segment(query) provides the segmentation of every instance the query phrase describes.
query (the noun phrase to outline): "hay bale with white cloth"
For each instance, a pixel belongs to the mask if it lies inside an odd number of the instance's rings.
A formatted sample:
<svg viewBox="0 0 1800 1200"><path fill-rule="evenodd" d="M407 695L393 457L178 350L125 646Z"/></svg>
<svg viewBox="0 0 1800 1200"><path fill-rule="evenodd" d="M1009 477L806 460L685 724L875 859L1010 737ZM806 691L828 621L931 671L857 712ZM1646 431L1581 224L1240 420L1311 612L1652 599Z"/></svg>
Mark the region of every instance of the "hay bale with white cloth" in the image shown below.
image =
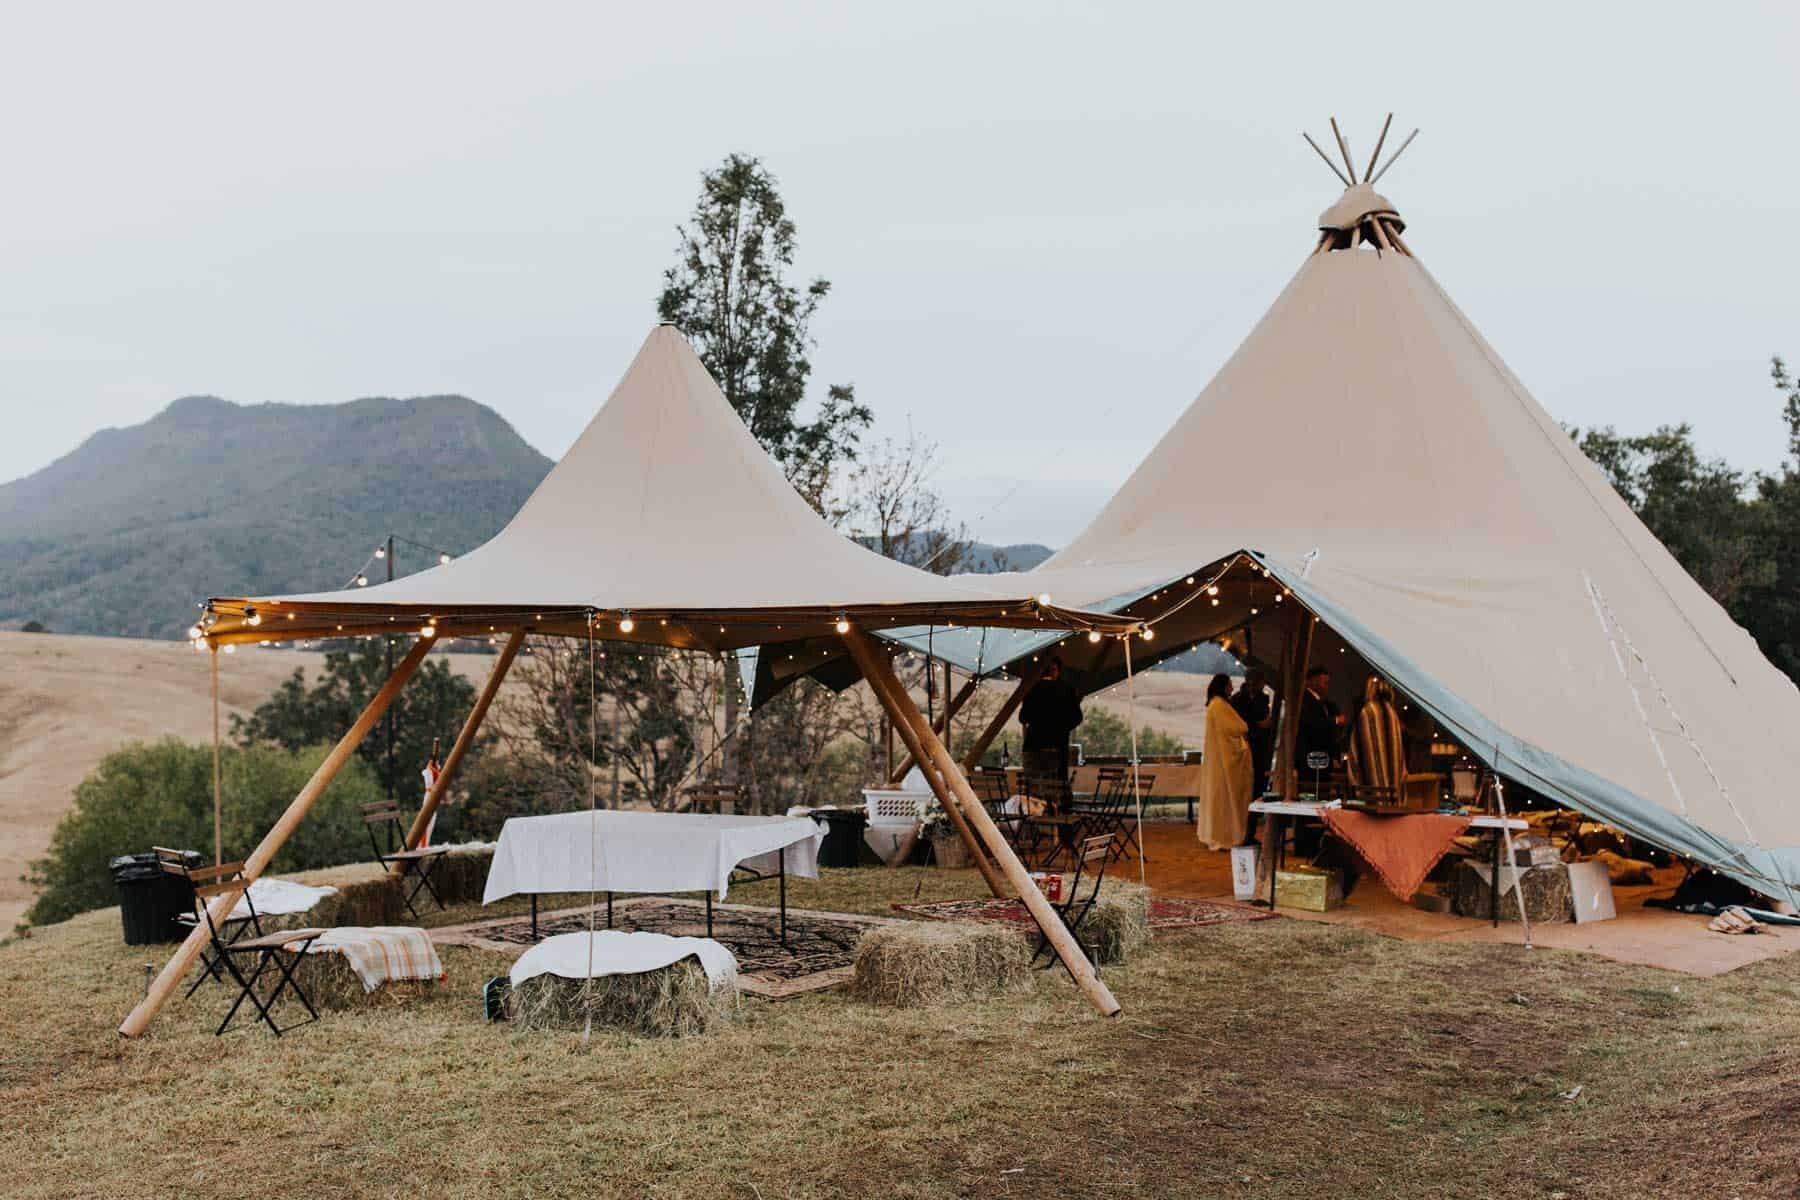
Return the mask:
<svg viewBox="0 0 1800 1200"><path fill-rule="evenodd" d="M734 1014L738 997L736 960L729 950L713 939L608 930L594 933L577 932L550 937L529 949L512 967L506 1007L508 1018L526 1029L577 1030L593 1024L650 1037L678 1037L709 1032Z"/></svg>

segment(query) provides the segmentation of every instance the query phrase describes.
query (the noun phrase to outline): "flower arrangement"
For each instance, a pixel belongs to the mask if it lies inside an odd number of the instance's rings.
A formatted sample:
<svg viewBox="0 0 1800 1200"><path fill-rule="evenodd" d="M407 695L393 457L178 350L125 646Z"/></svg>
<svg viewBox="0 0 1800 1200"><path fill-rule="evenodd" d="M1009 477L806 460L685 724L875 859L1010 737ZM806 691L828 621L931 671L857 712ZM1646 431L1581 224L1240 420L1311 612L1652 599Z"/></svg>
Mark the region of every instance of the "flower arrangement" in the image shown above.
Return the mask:
<svg viewBox="0 0 1800 1200"><path fill-rule="evenodd" d="M951 836L954 831L948 817L934 795L919 799L915 806L915 817L919 824L919 834L920 838L933 839Z"/></svg>

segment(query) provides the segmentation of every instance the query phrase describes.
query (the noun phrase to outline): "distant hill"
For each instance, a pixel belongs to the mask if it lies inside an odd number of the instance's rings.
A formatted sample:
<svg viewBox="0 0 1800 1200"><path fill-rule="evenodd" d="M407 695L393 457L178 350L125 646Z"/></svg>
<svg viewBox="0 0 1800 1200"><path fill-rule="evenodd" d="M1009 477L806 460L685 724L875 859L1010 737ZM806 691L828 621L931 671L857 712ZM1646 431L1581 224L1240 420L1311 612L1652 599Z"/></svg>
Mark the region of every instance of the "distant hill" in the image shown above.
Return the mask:
<svg viewBox="0 0 1800 1200"><path fill-rule="evenodd" d="M0 486L0 627L16 627L35 618L57 632L174 637L195 619L194 602L213 594L312 590L342 586L381 537L391 531L458 554L490 538L514 514L552 465L493 410L461 396L364 399L337 405L240 405L214 397L181 398L143 425L98 431L75 450L33 475ZM422 568L436 560L404 546L396 557L399 574Z"/></svg>

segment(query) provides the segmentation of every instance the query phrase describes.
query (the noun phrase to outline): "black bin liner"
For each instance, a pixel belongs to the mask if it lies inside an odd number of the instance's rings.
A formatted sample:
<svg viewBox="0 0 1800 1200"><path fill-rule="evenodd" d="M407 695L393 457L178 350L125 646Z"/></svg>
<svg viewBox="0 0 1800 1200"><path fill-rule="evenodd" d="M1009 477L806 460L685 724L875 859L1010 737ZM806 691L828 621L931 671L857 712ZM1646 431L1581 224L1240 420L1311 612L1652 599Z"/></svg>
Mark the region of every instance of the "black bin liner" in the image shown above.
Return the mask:
<svg viewBox="0 0 1800 1200"><path fill-rule="evenodd" d="M826 821L828 831L818 853L818 864L823 867L851 868L859 866L865 828L869 821L865 810L858 809L814 809L810 815L815 819Z"/></svg>

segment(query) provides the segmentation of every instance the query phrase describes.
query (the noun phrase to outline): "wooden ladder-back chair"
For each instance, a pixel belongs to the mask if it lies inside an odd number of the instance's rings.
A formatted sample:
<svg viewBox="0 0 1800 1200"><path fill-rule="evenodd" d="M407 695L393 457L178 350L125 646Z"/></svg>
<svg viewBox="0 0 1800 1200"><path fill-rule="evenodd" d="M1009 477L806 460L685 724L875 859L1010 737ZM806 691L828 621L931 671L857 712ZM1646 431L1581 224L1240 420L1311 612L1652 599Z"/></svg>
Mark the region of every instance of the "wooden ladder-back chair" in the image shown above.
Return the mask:
<svg viewBox="0 0 1800 1200"><path fill-rule="evenodd" d="M397 864L401 867L402 896L406 907L416 921L420 916L413 902L420 890L426 891L441 911L445 906L431 881L431 874L447 850L442 847L423 846L409 849L404 844L410 824L398 803L390 800L361 805L362 816L374 854L385 868Z"/></svg>

